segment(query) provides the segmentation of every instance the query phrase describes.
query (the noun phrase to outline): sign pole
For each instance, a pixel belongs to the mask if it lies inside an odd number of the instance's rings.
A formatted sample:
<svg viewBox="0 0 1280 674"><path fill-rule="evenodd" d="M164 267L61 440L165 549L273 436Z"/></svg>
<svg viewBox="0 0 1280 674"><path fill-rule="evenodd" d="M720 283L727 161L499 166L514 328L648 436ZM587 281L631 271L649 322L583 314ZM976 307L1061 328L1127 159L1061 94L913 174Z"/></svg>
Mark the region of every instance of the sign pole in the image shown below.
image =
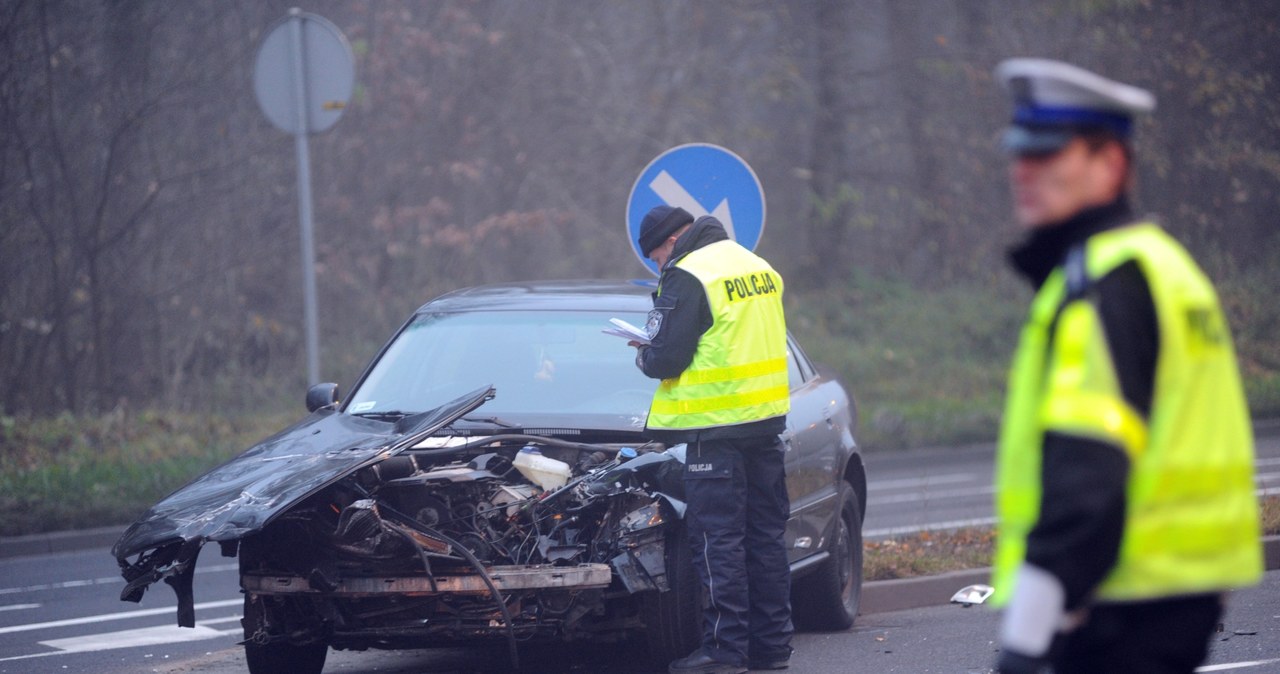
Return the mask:
<svg viewBox="0 0 1280 674"><path fill-rule="evenodd" d="M298 176L298 199L304 303L304 332L306 349L308 386L320 383L317 292L315 273L314 233L308 135L325 131L338 121L351 98L354 86L354 57L349 44L340 30L326 19L294 7L268 31L258 49L254 69L254 88L261 109L273 125L294 137Z"/></svg>
<svg viewBox="0 0 1280 674"><path fill-rule="evenodd" d="M303 49L303 18L298 8L291 8L290 13L294 100L297 113L297 122L294 133L298 172L299 213L301 234L301 251L304 294L304 319L308 385L319 384L318 305L315 274L311 182L309 162L308 130L305 64Z"/></svg>

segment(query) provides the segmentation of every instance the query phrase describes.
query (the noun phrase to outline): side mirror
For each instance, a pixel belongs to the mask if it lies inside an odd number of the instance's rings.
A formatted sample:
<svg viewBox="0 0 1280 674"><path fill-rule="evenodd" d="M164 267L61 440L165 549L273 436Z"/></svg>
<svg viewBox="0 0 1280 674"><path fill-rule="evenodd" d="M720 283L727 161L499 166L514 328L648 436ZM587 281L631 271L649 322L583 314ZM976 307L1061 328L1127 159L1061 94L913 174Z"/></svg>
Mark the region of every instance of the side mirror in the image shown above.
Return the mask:
<svg viewBox="0 0 1280 674"><path fill-rule="evenodd" d="M339 402L339 386L335 383L322 383L311 386L308 390L306 396L306 407L309 412L314 412L323 408L335 405Z"/></svg>

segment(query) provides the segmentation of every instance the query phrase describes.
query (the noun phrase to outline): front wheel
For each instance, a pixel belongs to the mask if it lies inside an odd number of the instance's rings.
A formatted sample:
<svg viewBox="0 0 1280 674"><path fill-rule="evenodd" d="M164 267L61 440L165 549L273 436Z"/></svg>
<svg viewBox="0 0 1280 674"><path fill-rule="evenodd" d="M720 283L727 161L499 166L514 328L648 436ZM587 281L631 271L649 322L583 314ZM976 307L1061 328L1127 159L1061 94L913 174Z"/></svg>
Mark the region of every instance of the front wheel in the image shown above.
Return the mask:
<svg viewBox="0 0 1280 674"><path fill-rule="evenodd" d="M281 641L266 641L267 633L266 609L261 599L246 594L242 622L245 639L245 654L250 674L321 674L327 655L327 646L323 643L294 644Z"/></svg>
<svg viewBox="0 0 1280 674"><path fill-rule="evenodd" d="M793 619L798 629L828 631L845 630L852 626L859 607L863 572L863 554L861 520L857 499L852 489L846 487L843 491L840 513L829 549L830 556L812 573L793 581L792 592Z"/></svg>
<svg viewBox="0 0 1280 674"><path fill-rule="evenodd" d="M692 562L692 555L683 525L673 527L666 537L664 555L669 589L664 592L646 592L640 598L640 612L644 625L644 634L648 657L656 664L664 666L671 661L686 656L700 645L702 633L702 586Z"/></svg>

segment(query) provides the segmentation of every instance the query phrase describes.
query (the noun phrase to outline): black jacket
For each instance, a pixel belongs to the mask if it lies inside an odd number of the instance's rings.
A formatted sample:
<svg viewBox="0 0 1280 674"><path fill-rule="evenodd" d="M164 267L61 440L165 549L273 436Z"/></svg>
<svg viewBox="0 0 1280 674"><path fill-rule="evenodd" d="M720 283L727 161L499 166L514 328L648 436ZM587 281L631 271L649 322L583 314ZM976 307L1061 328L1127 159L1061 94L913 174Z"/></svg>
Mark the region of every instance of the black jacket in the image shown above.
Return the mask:
<svg viewBox="0 0 1280 674"><path fill-rule="evenodd" d="M650 313L648 324L651 330L656 329L649 345L638 348L636 364L647 376L658 379L678 377L692 362L702 335L713 325L713 318L703 284L689 272L675 266L677 262L692 251L729 238L722 225L715 217L705 216L696 220L690 228L677 239L672 255L662 270L659 285L660 291L654 293L654 308ZM785 415L744 424L695 430L646 429L653 439L668 443L778 435L785 430Z"/></svg>
<svg viewBox="0 0 1280 674"><path fill-rule="evenodd" d="M1047 433L1043 443L1041 514L1028 536L1026 561L1053 574L1063 583L1068 611L1086 603L1090 594L1116 562L1123 533L1130 462L1123 449L1093 439L1059 433ZM1159 333L1154 302L1144 274L1133 260L1090 282L1084 297L1097 308L1124 399L1146 419L1150 417L1159 345ZM1038 289L1055 267L1061 266L1069 250L1097 233L1135 222L1126 200L1122 197L1113 203L1084 211L1060 224L1035 230L1023 244L1009 253L1014 267Z"/></svg>

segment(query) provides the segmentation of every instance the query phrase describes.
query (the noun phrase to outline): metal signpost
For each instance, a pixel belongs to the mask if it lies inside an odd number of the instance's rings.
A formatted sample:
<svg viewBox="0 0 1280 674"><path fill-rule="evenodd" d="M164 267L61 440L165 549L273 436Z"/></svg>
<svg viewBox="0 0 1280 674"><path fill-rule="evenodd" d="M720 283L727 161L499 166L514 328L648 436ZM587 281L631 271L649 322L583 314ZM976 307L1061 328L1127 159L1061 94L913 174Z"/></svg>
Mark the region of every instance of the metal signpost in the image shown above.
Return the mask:
<svg viewBox="0 0 1280 674"><path fill-rule="evenodd" d="M322 17L293 8L286 17L275 24L259 46L254 68L254 85L258 102L265 115L277 128L294 135L298 170L298 186L304 290L304 311L308 385L319 383L318 314L315 277L311 187L307 134L325 131L333 126L342 115L354 90L354 59L347 39L336 26Z"/></svg>
<svg viewBox="0 0 1280 674"><path fill-rule="evenodd" d="M637 241L641 222L645 214L655 206L663 204L683 208L696 218L707 215L715 216L725 227L730 237L748 249L754 250L758 244L764 229L766 208L763 188L755 173L741 157L722 147L703 143L692 143L671 148L652 160L640 174L633 186L628 200L626 222L628 239L638 258L655 275L660 271L639 249Z"/></svg>

